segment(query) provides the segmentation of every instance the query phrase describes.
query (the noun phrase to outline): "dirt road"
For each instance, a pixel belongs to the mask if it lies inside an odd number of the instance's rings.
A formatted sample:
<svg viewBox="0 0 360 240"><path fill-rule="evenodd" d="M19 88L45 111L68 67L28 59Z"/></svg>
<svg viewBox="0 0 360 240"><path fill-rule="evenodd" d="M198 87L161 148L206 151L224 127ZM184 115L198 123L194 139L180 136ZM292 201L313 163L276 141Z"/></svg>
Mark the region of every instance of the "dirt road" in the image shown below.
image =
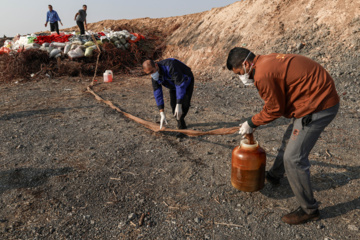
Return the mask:
<svg viewBox="0 0 360 240"><path fill-rule="evenodd" d="M343 79L337 85L342 101L341 109L335 121L329 125L311 154L312 180L316 198L321 202L322 220L299 226L289 226L280 221L281 216L298 206L285 177L278 188L267 184L261 192L247 193L236 191L230 184L230 172L231 150L239 143L239 135L217 136L207 136L195 138L178 138L172 133L154 133L131 121L96 100L89 94L84 92L89 79L71 78L64 77L59 79L44 79L40 81L0 86L0 126L1 130L0 161L0 233L3 239L360 239L360 201L359 194L360 180L359 101L347 88L347 82ZM189 128L203 130L234 126L261 109L262 102L254 88L243 88L235 79L214 81L197 81L192 107L187 118ZM104 98L112 101L123 110L147 120L154 121L159 120L148 77L124 76L116 76L114 83L98 85L93 89ZM267 153L268 160L267 169L271 166L288 122L287 118L279 120L258 129L255 136ZM166 104L166 111L170 126L175 127L175 123ZM139 220L144 213L143 225L139 227ZM359 90L358 85L353 85L354 95ZM169 96L165 90L166 103Z"/></svg>

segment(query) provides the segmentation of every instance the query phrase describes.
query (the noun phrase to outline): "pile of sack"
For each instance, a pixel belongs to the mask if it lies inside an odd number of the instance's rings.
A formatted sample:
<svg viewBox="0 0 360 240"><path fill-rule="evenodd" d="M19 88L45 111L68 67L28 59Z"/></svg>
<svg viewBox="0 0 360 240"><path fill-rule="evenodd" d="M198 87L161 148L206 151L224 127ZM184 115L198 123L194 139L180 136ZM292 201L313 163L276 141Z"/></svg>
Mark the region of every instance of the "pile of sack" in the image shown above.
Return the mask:
<svg viewBox="0 0 360 240"><path fill-rule="evenodd" d="M89 31L84 35L79 35L67 33L62 33L58 34L54 33L50 35L38 35L34 34L23 36L18 35L14 39L5 41L4 46L0 48L0 54L9 54L28 50L29 49L38 49L49 52L49 58L55 58L60 57L63 55L73 59L85 57L93 57L93 52L97 47L92 36L94 36L97 43L100 47L106 42L110 42L117 48L124 50L130 50L131 42L132 44L146 38L138 33L131 33L126 30L118 31L113 31L109 30L97 33Z"/></svg>

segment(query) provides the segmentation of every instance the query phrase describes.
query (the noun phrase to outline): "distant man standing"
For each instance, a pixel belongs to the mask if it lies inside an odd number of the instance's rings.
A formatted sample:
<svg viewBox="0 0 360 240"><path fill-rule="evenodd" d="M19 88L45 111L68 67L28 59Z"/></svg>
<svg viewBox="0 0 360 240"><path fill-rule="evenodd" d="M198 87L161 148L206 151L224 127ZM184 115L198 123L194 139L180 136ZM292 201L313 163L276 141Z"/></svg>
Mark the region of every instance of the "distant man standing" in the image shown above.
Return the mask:
<svg viewBox="0 0 360 240"><path fill-rule="evenodd" d="M167 124L164 109L164 104L162 86L168 88L170 93L170 103L172 111L178 122L178 129L186 129L187 127L184 119L189 110L194 86L194 77L190 68L180 61L173 58L169 58L156 63L152 60L148 60L143 63L143 69L146 74L151 74L155 100L160 112L161 119L160 124L160 129L162 129L163 123Z"/></svg>
<svg viewBox="0 0 360 240"><path fill-rule="evenodd" d="M50 30L51 32L56 31L58 35L59 33L59 29L58 22L60 22L62 26L64 26L63 25L60 18L59 17L56 11L54 10L53 9L52 5L48 5L49 11L47 12L47 16L45 26L46 28L49 21L50 23Z"/></svg>
<svg viewBox="0 0 360 240"><path fill-rule="evenodd" d="M241 124L240 135L251 134L256 127L267 124L282 116L294 119L285 134L284 140L290 132L289 141L283 143L272 167L266 174L267 181L274 185L280 184L280 180L286 172L288 181L300 207L294 211L282 217L282 221L289 224L299 224L320 219L320 214L318 207L318 203L314 197L310 179L310 163L308 157L310 152L327 125L335 118L339 108L339 98L333 80L327 71L318 63L304 56L293 54L273 54L257 56L246 48L235 48L230 51L227 62L227 68L239 76L244 85L255 85L265 104L262 110Z"/></svg>
<svg viewBox="0 0 360 240"><path fill-rule="evenodd" d="M86 10L87 12L87 5L83 5L83 8L79 10L76 14L74 19L76 22L80 30L80 35L85 34L85 30L87 30L87 24L86 19L87 15Z"/></svg>

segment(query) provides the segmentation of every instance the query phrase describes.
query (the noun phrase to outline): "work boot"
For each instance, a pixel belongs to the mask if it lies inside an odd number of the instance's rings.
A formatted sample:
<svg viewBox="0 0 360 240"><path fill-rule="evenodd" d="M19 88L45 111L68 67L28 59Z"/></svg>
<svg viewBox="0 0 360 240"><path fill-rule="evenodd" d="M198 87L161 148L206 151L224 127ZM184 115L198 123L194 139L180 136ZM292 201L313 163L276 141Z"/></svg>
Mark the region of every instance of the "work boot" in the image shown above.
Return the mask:
<svg viewBox="0 0 360 240"><path fill-rule="evenodd" d="M315 221L320 219L320 213L318 209L312 214L307 214L300 206L299 208L292 212L288 214L283 216L281 220L286 223L292 225L296 225L305 223L309 221Z"/></svg>
<svg viewBox="0 0 360 240"><path fill-rule="evenodd" d="M266 171L265 176L266 180L274 186L279 186L280 184L280 179L282 178L277 178L272 176L268 171Z"/></svg>
<svg viewBox="0 0 360 240"><path fill-rule="evenodd" d="M179 119L181 120L177 120L178 124L177 128L180 129L187 129L186 123L185 123L184 119Z"/></svg>

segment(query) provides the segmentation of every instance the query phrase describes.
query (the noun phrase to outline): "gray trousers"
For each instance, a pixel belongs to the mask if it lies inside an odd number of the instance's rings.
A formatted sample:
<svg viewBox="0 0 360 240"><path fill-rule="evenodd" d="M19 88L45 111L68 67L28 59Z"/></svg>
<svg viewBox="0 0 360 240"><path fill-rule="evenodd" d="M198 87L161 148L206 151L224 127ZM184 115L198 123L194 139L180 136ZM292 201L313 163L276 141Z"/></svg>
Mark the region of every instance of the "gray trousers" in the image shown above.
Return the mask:
<svg viewBox="0 0 360 240"><path fill-rule="evenodd" d="M285 172L292 190L297 200L304 211L308 214L314 213L318 208L318 204L313 195L310 179L310 163L308 157L310 152L314 146L320 135L328 124L335 118L339 108L339 103L337 105L319 112L308 115L298 119L294 119L285 132L280 149L273 165L269 172L270 175L277 178L283 177Z"/></svg>

